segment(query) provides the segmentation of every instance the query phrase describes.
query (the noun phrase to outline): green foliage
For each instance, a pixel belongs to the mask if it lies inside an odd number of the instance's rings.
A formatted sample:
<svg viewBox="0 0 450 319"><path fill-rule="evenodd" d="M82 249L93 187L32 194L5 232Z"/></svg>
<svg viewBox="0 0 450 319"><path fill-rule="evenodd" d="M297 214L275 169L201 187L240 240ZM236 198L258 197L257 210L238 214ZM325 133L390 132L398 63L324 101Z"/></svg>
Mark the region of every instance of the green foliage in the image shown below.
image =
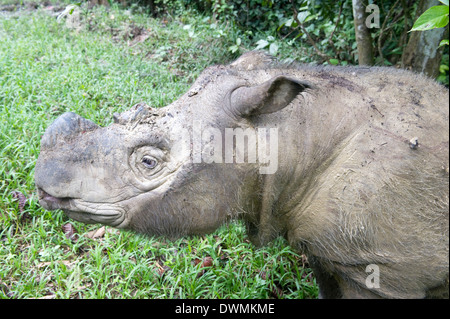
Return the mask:
<svg viewBox="0 0 450 319"><path fill-rule="evenodd" d="M414 24L411 31L421 31L428 30L436 28L441 28L447 26L449 21L449 8L448 4L444 5L434 6L425 11L417 20Z"/></svg>
<svg viewBox="0 0 450 319"><path fill-rule="evenodd" d="M449 22L449 4L448 0L439 0L445 5L434 6L430 8L421 15L417 20L410 31L423 31L438 28L446 27ZM449 39L445 39L440 42L439 48L440 47L447 45L449 45ZM443 65L441 65L440 72L442 74ZM446 66L448 72L448 63Z"/></svg>
<svg viewBox="0 0 450 319"><path fill-rule="evenodd" d="M448 54L444 54L442 60L439 70L439 74L437 80L438 81L448 87L449 83L449 54L447 53Z"/></svg>
<svg viewBox="0 0 450 319"><path fill-rule="evenodd" d="M425 11L416 21L410 31L424 31L433 29L438 28L446 27L449 22L449 0L438 0L445 5L434 6ZM449 85L449 56L448 52L449 40L444 38L440 43L439 48L446 46L446 53L443 54L442 61L439 70L439 75L436 80L447 86Z"/></svg>
<svg viewBox="0 0 450 319"><path fill-rule="evenodd" d="M238 55L250 49L262 49L285 60L319 64L348 65L357 64L357 54L352 7L351 1L305 0L180 0L169 1L165 0L153 1L135 0L141 2L153 3L152 12L163 12L170 16L180 15L185 12L194 10L205 16L206 21L216 28L219 24L227 26L227 31L220 36L228 39L228 52L234 56ZM418 1L410 0L401 1L393 0L387 0L380 2L370 0L369 2L379 5L380 25L374 25L370 30L373 41L375 61L377 65L384 65L391 66L400 64L403 51L408 39L408 32L412 26ZM442 46L449 42L443 40ZM442 4L446 4L447 0L442 0ZM225 31L218 28L221 33Z"/></svg>

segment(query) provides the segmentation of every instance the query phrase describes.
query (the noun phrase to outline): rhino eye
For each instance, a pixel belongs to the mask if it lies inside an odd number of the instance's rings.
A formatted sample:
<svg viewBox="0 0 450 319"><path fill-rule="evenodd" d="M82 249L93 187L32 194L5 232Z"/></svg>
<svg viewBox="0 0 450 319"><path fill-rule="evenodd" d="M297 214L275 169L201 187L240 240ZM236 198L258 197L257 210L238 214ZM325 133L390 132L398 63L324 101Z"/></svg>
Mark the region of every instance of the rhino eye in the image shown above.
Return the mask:
<svg viewBox="0 0 450 319"><path fill-rule="evenodd" d="M153 169L157 166L158 162L152 157L148 156L144 156L142 159L142 162L145 167L149 169Z"/></svg>

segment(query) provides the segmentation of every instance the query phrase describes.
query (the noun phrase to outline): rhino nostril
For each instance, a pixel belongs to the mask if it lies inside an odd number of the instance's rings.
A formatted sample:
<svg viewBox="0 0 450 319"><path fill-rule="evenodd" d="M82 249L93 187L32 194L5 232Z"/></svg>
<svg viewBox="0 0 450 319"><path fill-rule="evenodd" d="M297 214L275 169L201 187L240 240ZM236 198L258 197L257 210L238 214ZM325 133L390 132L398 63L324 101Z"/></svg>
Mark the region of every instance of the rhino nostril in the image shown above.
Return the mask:
<svg viewBox="0 0 450 319"><path fill-rule="evenodd" d="M39 200L52 201L56 201L57 199L57 198L49 194L44 190L41 188L39 187L37 188Z"/></svg>
<svg viewBox="0 0 450 319"><path fill-rule="evenodd" d="M56 197L52 195L51 195L41 188L37 187L39 201L42 206L46 209L50 210L61 209L67 206L67 205L72 198L70 197Z"/></svg>

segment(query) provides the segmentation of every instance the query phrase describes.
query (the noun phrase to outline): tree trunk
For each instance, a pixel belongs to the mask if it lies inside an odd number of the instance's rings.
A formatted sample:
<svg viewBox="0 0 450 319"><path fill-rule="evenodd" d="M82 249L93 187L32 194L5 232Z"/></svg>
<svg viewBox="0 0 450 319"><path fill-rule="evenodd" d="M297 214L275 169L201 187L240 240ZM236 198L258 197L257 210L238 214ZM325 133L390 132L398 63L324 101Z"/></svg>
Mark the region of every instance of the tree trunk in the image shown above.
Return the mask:
<svg viewBox="0 0 450 319"><path fill-rule="evenodd" d="M448 37L448 28L440 28L424 31L414 31L410 33L410 37L408 43L403 52L402 59L402 68L409 69L419 73L423 73L432 78L436 78L439 74L439 69L442 56L443 48L438 48L441 41L447 35ZM424 12L431 7L441 3L437 0L421 0L417 8L415 20Z"/></svg>
<svg viewBox="0 0 450 319"><path fill-rule="evenodd" d="M357 45L358 55L358 59L359 65L373 65L373 41L369 30L366 25L366 12L367 0L352 0L354 21L356 39Z"/></svg>

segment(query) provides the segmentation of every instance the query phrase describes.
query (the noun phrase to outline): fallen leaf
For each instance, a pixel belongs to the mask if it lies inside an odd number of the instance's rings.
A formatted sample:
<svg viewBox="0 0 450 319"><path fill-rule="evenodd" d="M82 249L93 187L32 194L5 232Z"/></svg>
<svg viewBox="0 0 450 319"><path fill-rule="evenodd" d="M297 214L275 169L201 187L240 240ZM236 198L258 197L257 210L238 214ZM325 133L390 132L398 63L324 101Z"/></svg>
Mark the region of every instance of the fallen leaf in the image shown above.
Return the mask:
<svg viewBox="0 0 450 319"><path fill-rule="evenodd" d="M62 228L64 233L66 237L67 238L71 240L72 242L76 242L78 240L78 236L77 231L71 223L67 223L62 226Z"/></svg>
<svg viewBox="0 0 450 319"><path fill-rule="evenodd" d="M141 34L135 37L132 42L127 45L131 46L135 46L138 43L144 42L144 41L150 37L151 36L147 33L143 33L145 34Z"/></svg>
<svg viewBox="0 0 450 319"><path fill-rule="evenodd" d="M200 267L201 271L197 274L197 278L201 277L204 274L206 270L201 268L209 267L213 266L213 258L210 256L208 256L204 258L201 260L197 258L193 261L195 266L201 263Z"/></svg>
<svg viewBox="0 0 450 319"><path fill-rule="evenodd" d="M97 239L102 238L105 234L106 230L105 226L103 226L95 230L88 232L85 236L92 239Z"/></svg>
<svg viewBox="0 0 450 319"><path fill-rule="evenodd" d="M156 261L155 266L156 264L156 272L161 276L166 272L170 270L172 269L169 266L165 265L161 266L158 261L157 263Z"/></svg>
<svg viewBox="0 0 450 319"><path fill-rule="evenodd" d="M193 265L196 266L201 263L200 268L209 267L211 267L213 265L213 261L212 257L208 256L202 259L196 258L193 261Z"/></svg>
<svg viewBox="0 0 450 319"><path fill-rule="evenodd" d="M27 199L25 195L22 193L18 191L13 191L11 194L14 199L18 199L19 203L19 211L22 212L23 212L26 202Z"/></svg>
<svg viewBox="0 0 450 319"><path fill-rule="evenodd" d="M207 267L211 267L213 265L213 261L212 257L209 256L204 258L200 267L201 268Z"/></svg>
<svg viewBox="0 0 450 319"><path fill-rule="evenodd" d="M42 263L38 263L37 266L38 269L49 265L53 262L40 262Z"/></svg>
<svg viewBox="0 0 450 319"><path fill-rule="evenodd" d="M202 260L198 258L195 258L193 261L193 265L196 266L200 263L202 262Z"/></svg>

